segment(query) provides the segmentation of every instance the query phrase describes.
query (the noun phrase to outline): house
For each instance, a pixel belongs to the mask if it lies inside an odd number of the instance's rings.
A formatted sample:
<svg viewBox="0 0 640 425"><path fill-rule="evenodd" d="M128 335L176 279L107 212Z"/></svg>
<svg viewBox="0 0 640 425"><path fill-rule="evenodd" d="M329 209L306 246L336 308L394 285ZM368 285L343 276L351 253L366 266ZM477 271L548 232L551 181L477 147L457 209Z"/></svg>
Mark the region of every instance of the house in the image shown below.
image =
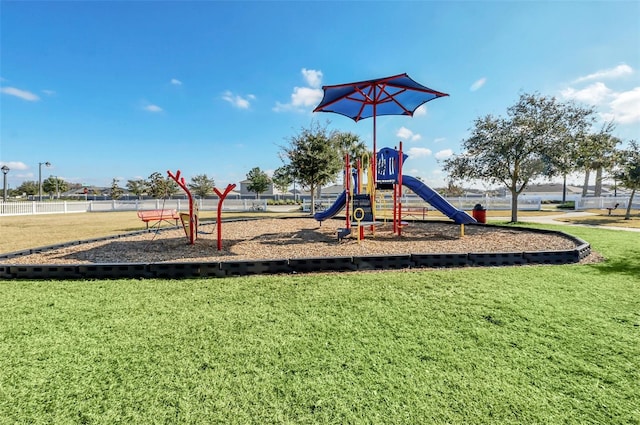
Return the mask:
<svg viewBox="0 0 640 425"><path fill-rule="evenodd" d="M249 190L248 188L252 181L247 179L240 182L240 194L243 195L256 195L255 192ZM269 182L268 186L266 191L261 193L261 195L271 195L275 194L275 192L274 187L272 182Z"/></svg>
<svg viewBox="0 0 640 425"><path fill-rule="evenodd" d="M559 197L562 198L563 190L563 183L548 183L546 184L534 184L528 185L526 189L520 195L526 196L539 197L545 199L555 199ZM566 188L566 196L571 197L582 196L582 187L567 185Z"/></svg>

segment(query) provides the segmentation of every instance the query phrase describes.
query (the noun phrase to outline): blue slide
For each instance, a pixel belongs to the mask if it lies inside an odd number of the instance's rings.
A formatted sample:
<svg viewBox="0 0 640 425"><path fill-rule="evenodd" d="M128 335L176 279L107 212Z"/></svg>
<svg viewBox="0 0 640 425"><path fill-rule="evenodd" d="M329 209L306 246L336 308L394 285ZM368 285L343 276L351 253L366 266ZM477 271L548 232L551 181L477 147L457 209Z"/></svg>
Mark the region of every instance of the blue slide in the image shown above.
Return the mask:
<svg viewBox="0 0 640 425"><path fill-rule="evenodd" d="M318 221L323 221L331 218L338 214L341 210L345 208L347 195L346 196L346 191L343 191L338 197L334 204L327 209L321 212L319 212L314 215L314 219Z"/></svg>
<svg viewBox="0 0 640 425"><path fill-rule="evenodd" d="M467 224L476 223L475 219L462 210L457 209L438 193L417 179L407 175L402 175L402 184L407 187L435 208L453 220L458 224Z"/></svg>

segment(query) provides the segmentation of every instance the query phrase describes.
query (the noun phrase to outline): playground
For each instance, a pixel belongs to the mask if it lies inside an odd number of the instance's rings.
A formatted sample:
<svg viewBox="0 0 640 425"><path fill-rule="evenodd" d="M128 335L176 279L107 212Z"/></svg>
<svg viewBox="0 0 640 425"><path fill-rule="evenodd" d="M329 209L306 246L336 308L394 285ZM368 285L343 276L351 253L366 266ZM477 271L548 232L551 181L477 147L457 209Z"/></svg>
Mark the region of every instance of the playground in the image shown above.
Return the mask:
<svg viewBox="0 0 640 425"><path fill-rule="evenodd" d="M226 196L235 186L230 184L223 192L213 188L219 199L215 221L201 221L196 203L180 171L167 173L184 191L189 201L188 213L166 210L138 211L137 215L145 223L146 231L104 239L31 250L3 258L4 265L49 265L56 274L55 266L86 264L136 264L143 267L148 264L172 263L182 270L178 263L198 263L204 265L204 271L194 264L194 272L172 272L171 276L208 276L211 268L216 276L261 273L282 273L302 271L353 270L422 267L482 266L534 264L560 264L583 261L595 261L587 243L562 233L539 232L532 229L483 225L487 220L484 211L473 210L472 215L451 205L446 199L419 180L401 173L406 158L400 141L399 149L384 148L375 154L365 173L359 159L353 168L349 156L345 156L344 191L330 208L312 215L232 221L222 220L222 206ZM413 191L446 217L446 221L436 220L409 221L402 217L402 192L405 187ZM336 261L331 265L297 269L290 260L304 260ZM246 262L241 271L228 271L230 262ZM48 271L34 270L23 277L45 277ZM84 271L73 269L68 277L87 276ZM18 271L7 267L3 273L16 277ZM391 204L391 210L382 215L383 204ZM276 262L267 266L255 266L260 261ZM160 228L163 222L169 223L170 227Z"/></svg>
<svg viewBox="0 0 640 425"><path fill-rule="evenodd" d="M239 261L320 257L339 257L365 255L381 255L486 252L513 252L574 249L577 245L574 241L560 234L539 233L531 230L489 226L465 226L465 236L460 236L460 226L445 221L413 222L405 227L401 238L394 234L390 222L377 227L374 235L369 235L363 240L351 237L338 242L336 236L336 228L342 224L342 220L331 220L320 225L312 218L267 218L258 220L227 222L223 224L224 237L221 250L217 251L216 226L213 222L201 224L199 237L192 246L186 242L182 228L173 228L66 247L3 260L5 264L76 264L101 263L199 262Z"/></svg>

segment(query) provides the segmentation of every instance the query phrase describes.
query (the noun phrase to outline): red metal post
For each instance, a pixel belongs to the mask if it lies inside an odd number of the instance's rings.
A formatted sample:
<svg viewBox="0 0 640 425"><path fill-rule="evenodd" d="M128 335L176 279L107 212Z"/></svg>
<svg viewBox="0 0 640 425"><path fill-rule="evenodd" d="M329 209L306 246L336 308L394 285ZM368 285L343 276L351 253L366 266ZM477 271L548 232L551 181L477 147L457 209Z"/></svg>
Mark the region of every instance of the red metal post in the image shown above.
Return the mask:
<svg viewBox="0 0 640 425"><path fill-rule="evenodd" d="M349 209L350 199L350 188L351 184L350 167L350 159L348 153L345 156L345 169L346 173L345 177L346 181L345 192L346 190L345 197L345 202L346 228L349 229L351 228L350 213Z"/></svg>
<svg viewBox="0 0 640 425"><path fill-rule="evenodd" d="M398 214L398 236L401 236L402 222L402 178L403 156L403 150L402 141L399 142L398 163L398 189L399 193Z"/></svg>
<svg viewBox="0 0 640 425"><path fill-rule="evenodd" d="M219 252L222 248L222 226L221 215L223 202L227 196L229 192L233 190L237 186L234 184L229 184L225 190L221 193L215 186L213 189L217 196L219 197L217 209L217 248Z"/></svg>
<svg viewBox="0 0 640 425"><path fill-rule="evenodd" d="M175 175L170 171L167 171L169 177L173 179L186 193L189 201L189 236L188 236L190 244L194 244L197 237L197 217L194 213L194 202L193 197L183 177L181 177L181 171L178 169Z"/></svg>

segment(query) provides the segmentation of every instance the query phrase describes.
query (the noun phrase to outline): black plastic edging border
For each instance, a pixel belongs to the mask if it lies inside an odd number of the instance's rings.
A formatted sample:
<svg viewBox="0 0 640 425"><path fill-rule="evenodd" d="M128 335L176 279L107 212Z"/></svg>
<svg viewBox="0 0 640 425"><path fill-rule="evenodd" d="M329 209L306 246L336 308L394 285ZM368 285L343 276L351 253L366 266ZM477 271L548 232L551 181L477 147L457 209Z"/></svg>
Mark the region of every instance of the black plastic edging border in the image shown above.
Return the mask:
<svg viewBox="0 0 640 425"><path fill-rule="evenodd" d="M550 264L556 265L576 263L591 253L591 246L583 240L563 232L543 229L522 229L522 230L546 233L559 234L575 242L577 247L570 250L557 250L528 252L444 253L354 256L355 257L326 257L246 261L211 262L201 263L190 262L150 263L101 263L97 264L61 265L0 264L0 279L30 279L34 280L57 279L93 279L150 278L175 279L242 276L262 274L289 274L334 271L381 270L435 268L480 267ZM138 234L158 231L158 229L145 230L119 235L54 245L26 250L0 255L1 260L90 242L115 239ZM492 225L490 226L515 229L509 226ZM175 227L167 227L159 230L175 229Z"/></svg>

